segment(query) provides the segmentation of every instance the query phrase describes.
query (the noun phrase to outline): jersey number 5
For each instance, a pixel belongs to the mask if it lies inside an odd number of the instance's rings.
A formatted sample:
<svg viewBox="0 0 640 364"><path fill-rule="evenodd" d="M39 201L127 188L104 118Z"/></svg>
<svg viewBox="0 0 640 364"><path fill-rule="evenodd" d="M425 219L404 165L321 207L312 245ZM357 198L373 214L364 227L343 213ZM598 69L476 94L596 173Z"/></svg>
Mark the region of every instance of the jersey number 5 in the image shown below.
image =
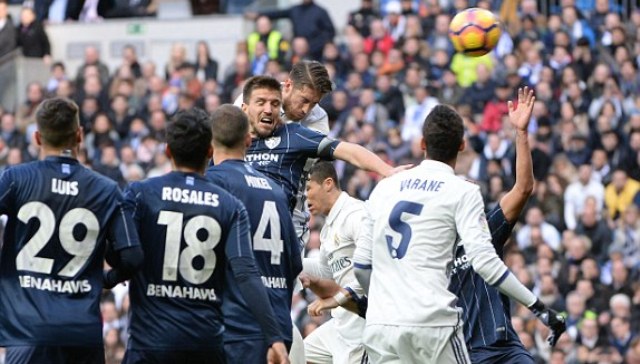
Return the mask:
<svg viewBox="0 0 640 364"><path fill-rule="evenodd" d="M176 281L178 270L183 279L192 284L202 284L210 278L214 271L217 261L214 249L221 240L221 228L218 222L212 217L200 215L191 218L183 225L184 218L183 213L161 210L158 219L158 224L167 226L166 233L162 280L167 281ZM202 257L202 267L198 269L193 266L195 257ZM180 252L182 236L188 246Z"/></svg>
<svg viewBox="0 0 640 364"><path fill-rule="evenodd" d="M414 215L419 215L422 211L424 205L413 202L407 201L400 201L395 205L390 214L388 223L390 228L401 236L400 242L398 244L394 244L394 239L392 235L385 235L388 249L392 258L397 259L402 259L405 255L412 236L412 230L410 225L406 222L402 220L403 213Z"/></svg>
<svg viewBox="0 0 640 364"><path fill-rule="evenodd" d="M84 208L74 208L66 213L60 221L58 229L58 237L61 245L65 252L74 257L57 273L63 277L75 277L84 266L95 249L100 229L98 220L92 212ZM22 206L18 212L17 216L19 220L26 224L35 217L40 224L38 229L16 256L16 269L50 275L53 269L54 259L37 256L40 252L50 241L55 231L56 218L51 208L42 202L32 201ZM79 225L83 225L86 232L83 239L78 240L74 235L74 229Z"/></svg>

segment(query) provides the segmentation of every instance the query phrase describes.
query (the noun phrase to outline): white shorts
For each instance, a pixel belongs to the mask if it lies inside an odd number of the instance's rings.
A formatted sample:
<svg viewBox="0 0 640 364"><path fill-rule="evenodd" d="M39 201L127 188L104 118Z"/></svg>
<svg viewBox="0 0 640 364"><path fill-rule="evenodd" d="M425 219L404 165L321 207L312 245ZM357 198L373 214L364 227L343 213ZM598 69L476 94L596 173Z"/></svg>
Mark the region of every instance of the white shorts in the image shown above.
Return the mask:
<svg viewBox="0 0 640 364"><path fill-rule="evenodd" d="M343 340L336 331L333 324L335 320L331 319L316 329L308 336L304 340L306 359L308 363L319 364L356 364L367 363L363 345L351 345Z"/></svg>
<svg viewBox="0 0 640 364"><path fill-rule="evenodd" d="M375 364L388 363L453 364L471 364L466 348L463 334L460 327L417 327L382 325L367 325L363 335L364 344L369 356L370 362Z"/></svg>
<svg viewBox="0 0 640 364"><path fill-rule="evenodd" d="M292 344L289 355L290 363L293 364L306 364L305 351L303 339L301 334L299 330L295 324L293 326L293 339Z"/></svg>

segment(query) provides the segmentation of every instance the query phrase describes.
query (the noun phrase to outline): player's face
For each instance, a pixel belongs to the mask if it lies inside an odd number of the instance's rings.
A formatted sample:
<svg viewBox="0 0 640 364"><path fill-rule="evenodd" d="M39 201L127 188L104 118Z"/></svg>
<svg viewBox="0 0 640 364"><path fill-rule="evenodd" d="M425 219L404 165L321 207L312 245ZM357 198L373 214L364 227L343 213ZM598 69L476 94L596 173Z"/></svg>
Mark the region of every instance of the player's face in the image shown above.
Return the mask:
<svg viewBox="0 0 640 364"><path fill-rule="evenodd" d="M253 137L265 138L270 136L278 125L280 121L280 109L282 102L282 97L279 90L264 89L253 89L248 105L244 103L242 107L250 122L250 131Z"/></svg>
<svg viewBox="0 0 640 364"><path fill-rule="evenodd" d="M320 96L318 92L309 87L295 88L290 80L285 83L283 90L283 108L288 119L294 121L298 121L304 118L319 101L320 100Z"/></svg>
<svg viewBox="0 0 640 364"><path fill-rule="evenodd" d="M320 215L325 214L325 201L327 200L325 191L323 189L323 185L313 180L308 180L306 184L307 199L309 210L313 215Z"/></svg>

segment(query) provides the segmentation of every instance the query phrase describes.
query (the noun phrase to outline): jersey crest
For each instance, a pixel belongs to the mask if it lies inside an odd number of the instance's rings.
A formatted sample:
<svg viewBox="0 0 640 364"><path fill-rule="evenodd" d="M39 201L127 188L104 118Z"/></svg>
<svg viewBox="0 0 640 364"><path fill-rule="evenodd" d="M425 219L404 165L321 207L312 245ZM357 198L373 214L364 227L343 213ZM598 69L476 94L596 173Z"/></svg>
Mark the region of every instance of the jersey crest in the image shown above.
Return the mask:
<svg viewBox="0 0 640 364"><path fill-rule="evenodd" d="M269 149L273 149L277 147L281 142L281 137L279 136L275 136L265 140L265 144Z"/></svg>

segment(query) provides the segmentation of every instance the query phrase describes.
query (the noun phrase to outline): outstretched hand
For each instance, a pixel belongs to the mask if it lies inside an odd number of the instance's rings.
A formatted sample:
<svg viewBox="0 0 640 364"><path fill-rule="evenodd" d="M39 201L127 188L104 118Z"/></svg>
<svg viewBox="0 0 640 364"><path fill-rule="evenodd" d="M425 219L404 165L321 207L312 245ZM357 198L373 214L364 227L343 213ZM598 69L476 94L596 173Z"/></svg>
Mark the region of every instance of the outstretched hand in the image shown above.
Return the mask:
<svg viewBox="0 0 640 364"><path fill-rule="evenodd" d="M508 101L508 107L509 121L517 130L526 131L529 124L535 100L534 91L525 86L524 88L518 88L517 105L514 106L513 100Z"/></svg>

